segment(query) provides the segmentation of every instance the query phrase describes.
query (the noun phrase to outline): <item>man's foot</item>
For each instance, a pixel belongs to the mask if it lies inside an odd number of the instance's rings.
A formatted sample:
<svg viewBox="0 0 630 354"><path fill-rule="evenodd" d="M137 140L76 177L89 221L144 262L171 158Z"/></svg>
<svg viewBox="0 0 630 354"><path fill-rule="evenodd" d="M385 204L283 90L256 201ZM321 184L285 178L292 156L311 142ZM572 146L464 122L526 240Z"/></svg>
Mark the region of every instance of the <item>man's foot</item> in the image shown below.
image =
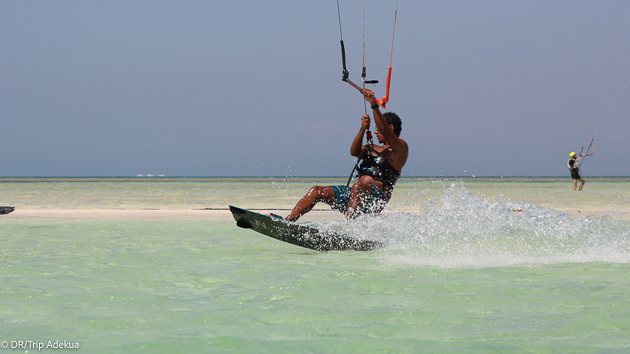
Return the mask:
<svg viewBox="0 0 630 354"><path fill-rule="evenodd" d="M579 188L579 191L581 191L585 183L586 182L582 182Z"/></svg>
<svg viewBox="0 0 630 354"><path fill-rule="evenodd" d="M269 216L283 220L286 220L283 217L274 213L271 213L267 215L269 215Z"/></svg>

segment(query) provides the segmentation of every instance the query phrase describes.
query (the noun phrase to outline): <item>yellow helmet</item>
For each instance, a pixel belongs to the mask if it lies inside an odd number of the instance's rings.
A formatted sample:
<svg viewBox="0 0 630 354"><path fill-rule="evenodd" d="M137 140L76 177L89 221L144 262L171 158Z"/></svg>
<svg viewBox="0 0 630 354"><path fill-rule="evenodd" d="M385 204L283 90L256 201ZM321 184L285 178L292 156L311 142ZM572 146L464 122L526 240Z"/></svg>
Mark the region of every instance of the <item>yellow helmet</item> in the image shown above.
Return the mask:
<svg viewBox="0 0 630 354"><path fill-rule="evenodd" d="M576 155L576 153L574 152L572 152L569 154L570 158L574 158Z"/></svg>

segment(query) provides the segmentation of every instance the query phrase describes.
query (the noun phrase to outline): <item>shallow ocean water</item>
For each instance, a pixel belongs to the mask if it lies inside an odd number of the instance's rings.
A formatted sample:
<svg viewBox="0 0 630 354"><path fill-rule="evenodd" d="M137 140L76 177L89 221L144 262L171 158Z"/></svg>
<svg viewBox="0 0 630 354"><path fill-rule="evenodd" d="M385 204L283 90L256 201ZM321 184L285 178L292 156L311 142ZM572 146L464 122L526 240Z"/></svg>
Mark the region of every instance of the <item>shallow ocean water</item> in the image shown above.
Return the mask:
<svg viewBox="0 0 630 354"><path fill-rule="evenodd" d="M82 351L93 352L397 352L628 352L630 344L630 221L605 215L575 216L504 193L498 197L492 189L451 182L441 184L435 193L418 184L419 192L432 195L403 210L349 223L337 217L307 220L320 226L389 242L387 249L369 252L316 252L276 241L251 231L237 228L232 220L108 220L0 219L0 341L65 342L78 343ZM615 201L618 211L627 206ZM275 185L270 195L281 192Z"/></svg>

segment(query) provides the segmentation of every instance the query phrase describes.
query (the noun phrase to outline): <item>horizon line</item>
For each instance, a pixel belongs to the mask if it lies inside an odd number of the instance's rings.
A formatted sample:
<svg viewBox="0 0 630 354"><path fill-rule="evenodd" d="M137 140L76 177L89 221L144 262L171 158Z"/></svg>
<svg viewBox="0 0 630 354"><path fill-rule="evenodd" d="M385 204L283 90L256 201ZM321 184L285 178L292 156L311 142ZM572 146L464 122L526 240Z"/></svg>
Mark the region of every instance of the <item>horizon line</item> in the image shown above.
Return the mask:
<svg viewBox="0 0 630 354"><path fill-rule="evenodd" d="M213 176L195 176L175 175L171 176L163 175L139 175L131 176L120 175L110 176L87 175L85 176L0 176L0 179L21 178L122 178L145 179L183 178L348 178L348 176L296 176L264 175L257 176L237 175ZM428 175L424 176L402 176L399 178L467 178L471 179L480 178L565 178L570 179L570 176L554 176L550 175L532 176L500 176L486 175L482 176L458 175ZM630 178L630 176L609 176L604 175L600 176L588 176L585 178Z"/></svg>

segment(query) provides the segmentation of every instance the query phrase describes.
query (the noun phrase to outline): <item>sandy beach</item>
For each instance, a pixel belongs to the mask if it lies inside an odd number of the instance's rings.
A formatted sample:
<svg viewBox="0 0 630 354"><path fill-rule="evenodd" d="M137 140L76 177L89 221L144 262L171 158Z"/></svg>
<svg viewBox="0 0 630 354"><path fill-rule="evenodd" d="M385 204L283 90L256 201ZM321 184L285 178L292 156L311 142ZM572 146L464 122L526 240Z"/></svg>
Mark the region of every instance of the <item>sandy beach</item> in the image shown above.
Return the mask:
<svg viewBox="0 0 630 354"><path fill-rule="evenodd" d="M0 219L21 219L25 220L42 219L73 220L113 220L117 219L124 220L183 220L187 219L196 220L228 221L233 219L229 210L190 210L176 209L170 210L164 209L156 210L124 209L21 209L17 208L14 212L0 217ZM619 220L630 220L630 213L590 209L586 211L571 209L564 210L556 209L568 214L572 217L578 218L589 216L603 216L607 215ZM302 220L330 218L342 219L343 215L336 211L320 209L311 211ZM281 215L289 214L289 209L274 209L272 210L253 210L260 213L267 214L272 212ZM526 215L527 210L513 210L514 213ZM391 213L395 211L384 211L384 213Z"/></svg>
<svg viewBox="0 0 630 354"><path fill-rule="evenodd" d="M129 178L22 178L24 179L3 179L1 205L15 206L15 211L10 214L0 216L0 221L9 219L108 220L124 219L131 220L233 220L228 208L229 204L263 213L273 212L284 216L312 185L329 185L346 183L346 178L179 178L146 180ZM491 178L457 179L407 178L397 182L396 191L385 212L403 212L422 213L429 209L458 205L464 201L482 209L489 205L502 205L506 208L524 209L519 214L526 215L528 206L538 206L563 212L577 218L591 215L600 216L609 215L619 220L630 220L630 197L627 192L630 180L626 178L592 178L584 192L573 192L565 178ZM321 204L301 220L306 221L324 218L343 219L343 215Z"/></svg>
<svg viewBox="0 0 630 354"><path fill-rule="evenodd" d="M124 220L181 220L185 219L196 220L203 220L205 219L214 221L225 220L233 220L232 213L228 210L132 210L100 209L16 209L13 213L1 216L5 219L21 219L25 220L42 219L75 220L79 219L92 220L113 220L117 219ZM341 216L338 212L331 211L315 210L308 214L311 218L325 218ZM281 215L288 214L289 210L254 210L257 212L267 214L273 212Z"/></svg>

